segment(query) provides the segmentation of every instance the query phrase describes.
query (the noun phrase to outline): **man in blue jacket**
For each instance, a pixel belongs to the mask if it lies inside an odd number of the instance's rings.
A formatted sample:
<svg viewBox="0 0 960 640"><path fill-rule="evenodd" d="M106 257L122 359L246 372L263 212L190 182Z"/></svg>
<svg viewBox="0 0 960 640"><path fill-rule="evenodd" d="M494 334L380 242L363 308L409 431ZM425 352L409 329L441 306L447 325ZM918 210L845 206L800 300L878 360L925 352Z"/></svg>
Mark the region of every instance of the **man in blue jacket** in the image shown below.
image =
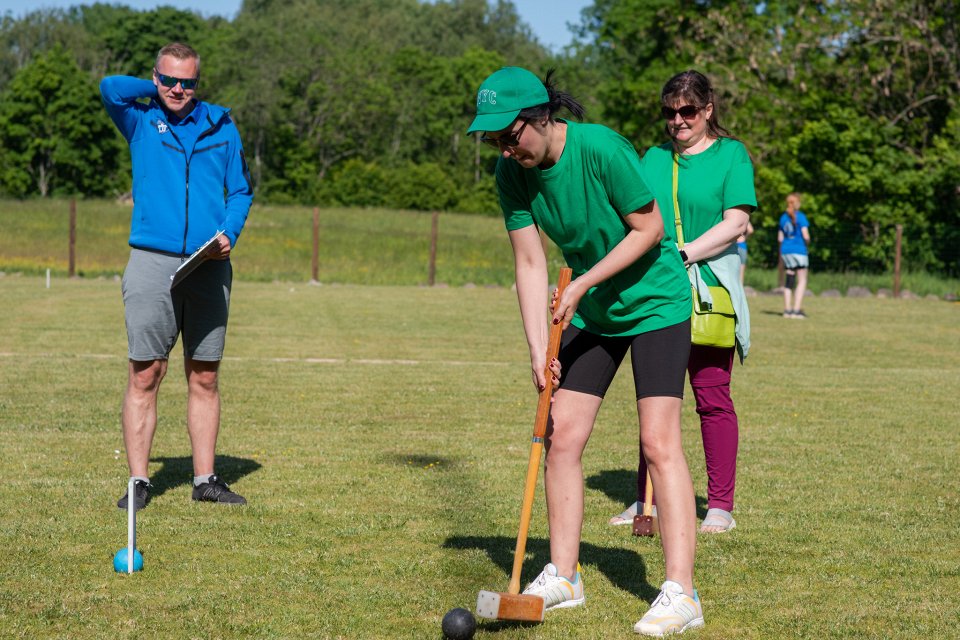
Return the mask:
<svg viewBox="0 0 960 640"><path fill-rule="evenodd" d="M122 76L105 77L99 86L106 110L128 143L131 151L134 205L129 242L131 255L123 276L122 287L128 342L128 382L122 406L122 428L130 474L135 480L135 509L142 509L150 499L148 463L157 420L157 398L160 384L166 373L169 354L181 334L188 391L187 424L192 447L194 474L193 500L245 505L245 499L231 490L215 472L214 460L220 417L218 370L223 353L232 280L230 256L245 223L254 196L239 134L226 109L195 98L200 75L200 56L186 44L172 43L160 49L151 80ZM205 250L206 260L172 287L174 273L185 260L219 232L223 232ZM116 505L126 510L129 497L125 494Z"/></svg>

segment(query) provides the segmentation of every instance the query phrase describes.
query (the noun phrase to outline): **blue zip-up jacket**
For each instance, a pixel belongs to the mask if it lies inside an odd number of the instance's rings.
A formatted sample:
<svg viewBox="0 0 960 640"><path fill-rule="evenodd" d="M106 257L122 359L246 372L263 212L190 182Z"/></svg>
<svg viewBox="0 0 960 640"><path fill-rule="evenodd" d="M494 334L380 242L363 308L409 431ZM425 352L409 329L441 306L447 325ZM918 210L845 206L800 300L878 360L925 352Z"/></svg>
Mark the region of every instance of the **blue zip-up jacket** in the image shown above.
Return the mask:
<svg viewBox="0 0 960 640"><path fill-rule="evenodd" d="M131 222L130 247L189 256L219 230L224 230L234 248L245 223L253 197L253 190L238 131L226 108L206 103L206 122L195 142L187 148L181 143L157 99L157 90L152 81L124 76L109 76L100 82L102 100L108 113L129 144L132 162L134 208ZM148 103L137 102L141 98L152 98Z"/></svg>

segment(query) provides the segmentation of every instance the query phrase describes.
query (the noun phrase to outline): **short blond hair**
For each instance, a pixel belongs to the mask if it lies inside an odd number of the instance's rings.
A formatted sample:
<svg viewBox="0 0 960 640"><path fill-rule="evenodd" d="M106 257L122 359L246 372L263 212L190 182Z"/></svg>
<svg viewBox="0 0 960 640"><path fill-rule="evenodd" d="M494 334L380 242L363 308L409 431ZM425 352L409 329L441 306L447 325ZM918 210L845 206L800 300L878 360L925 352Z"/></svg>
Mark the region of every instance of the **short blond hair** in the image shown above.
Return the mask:
<svg viewBox="0 0 960 640"><path fill-rule="evenodd" d="M160 58L166 55L181 60L194 59L196 63L198 77L200 70L200 55L191 47L183 43L175 42L166 45L160 49L157 55L155 66L159 66Z"/></svg>

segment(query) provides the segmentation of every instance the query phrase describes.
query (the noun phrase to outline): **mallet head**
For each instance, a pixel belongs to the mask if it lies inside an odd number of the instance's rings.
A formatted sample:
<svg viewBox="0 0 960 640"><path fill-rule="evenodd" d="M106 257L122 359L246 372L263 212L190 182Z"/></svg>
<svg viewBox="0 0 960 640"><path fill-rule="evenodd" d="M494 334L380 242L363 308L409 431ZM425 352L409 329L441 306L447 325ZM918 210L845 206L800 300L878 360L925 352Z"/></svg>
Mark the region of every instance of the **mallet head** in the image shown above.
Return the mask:
<svg viewBox="0 0 960 640"><path fill-rule="evenodd" d="M655 537L659 532L658 520L655 516L638 514L634 516L632 531L634 536L645 537Z"/></svg>
<svg viewBox="0 0 960 640"><path fill-rule="evenodd" d="M544 618L545 604L542 597L534 595L514 594L503 592L480 591L477 598L476 614L481 617L490 619L537 622L542 622Z"/></svg>

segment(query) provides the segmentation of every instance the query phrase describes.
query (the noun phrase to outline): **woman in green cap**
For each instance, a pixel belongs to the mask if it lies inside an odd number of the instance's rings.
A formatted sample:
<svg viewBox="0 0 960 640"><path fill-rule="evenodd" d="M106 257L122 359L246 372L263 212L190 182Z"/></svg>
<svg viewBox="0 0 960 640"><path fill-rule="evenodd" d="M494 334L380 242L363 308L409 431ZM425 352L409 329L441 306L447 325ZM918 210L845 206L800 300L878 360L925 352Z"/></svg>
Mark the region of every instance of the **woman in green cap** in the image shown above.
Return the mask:
<svg viewBox="0 0 960 640"><path fill-rule="evenodd" d="M703 625L702 607L693 585L696 516L692 483L681 446L680 415L685 373L690 349L691 288L677 250L665 237L663 217L642 177L639 158L631 143L609 128L556 118L561 107L582 119L583 107L571 96L554 88L549 72L543 81L525 69L507 66L486 79L477 93L477 115L467 133L482 132L481 140L500 150L496 176L501 206L514 253L517 291L535 387L557 384L546 440L545 480L550 536L551 561L523 593L543 596L547 610L583 604L584 590L578 559L583 513L583 479L581 458L606 391L628 350L631 354L642 445L658 499L658 515L665 560L665 580L658 598L633 629L647 635L662 635ZM551 363L552 381L545 378L547 335L547 266L538 227L559 246L575 278L553 306L552 323L564 323L559 363Z"/></svg>

